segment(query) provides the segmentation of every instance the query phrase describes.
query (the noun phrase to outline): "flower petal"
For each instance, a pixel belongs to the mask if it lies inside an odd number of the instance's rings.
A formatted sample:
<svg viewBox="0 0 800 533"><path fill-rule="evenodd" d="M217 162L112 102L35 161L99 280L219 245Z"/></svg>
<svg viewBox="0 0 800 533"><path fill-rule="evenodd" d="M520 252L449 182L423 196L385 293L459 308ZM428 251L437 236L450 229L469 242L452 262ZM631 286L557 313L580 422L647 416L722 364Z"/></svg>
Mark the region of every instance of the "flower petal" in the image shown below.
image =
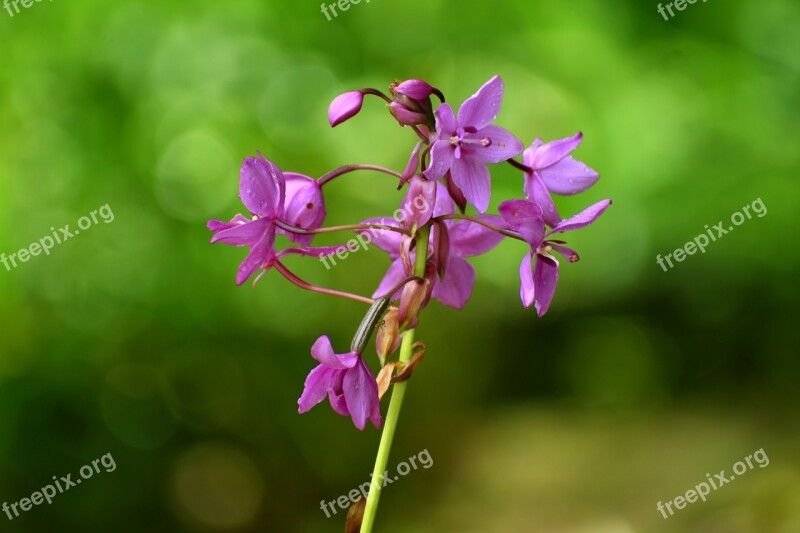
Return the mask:
<svg viewBox="0 0 800 533"><path fill-rule="evenodd" d="M535 308L539 317L542 317L548 310L553 298L555 292L559 274L558 269L558 262L551 258L537 254L533 272L533 279L535 299Z"/></svg>
<svg viewBox="0 0 800 533"><path fill-rule="evenodd" d="M218 231L211 239L211 243L221 242L227 244L238 246L252 246L260 240L265 234L272 223L266 219L261 219L253 221L248 221L241 223L231 223L228 228Z"/></svg>
<svg viewBox="0 0 800 533"><path fill-rule="evenodd" d="M243 262L242 262L237 271L236 284L241 285L251 277L253 273L266 264L275 254L273 247L275 239L275 233L274 226L270 225L262 238L252 247L250 252Z"/></svg>
<svg viewBox="0 0 800 533"><path fill-rule="evenodd" d="M450 245L451 255L459 257L468 257L481 255L489 251L495 247L504 239L504 235L501 234L477 223L466 220L461 220L449 226ZM503 227L503 218L493 215L480 215L477 217L498 227Z"/></svg>
<svg viewBox="0 0 800 533"><path fill-rule="evenodd" d="M342 370L336 370L332 380L331 389L328 394L329 402L334 412L342 416L350 416L343 390L343 384L344 376L346 371Z"/></svg>
<svg viewBox="0 0 800 533"><path fill-rule="evenodd" d="M479 130L490 124L497 116L500 110L504 89L504 84L502 80L499 76L495 76L488 81L472 96L463 103L459 110L457 120L459 126L464 128L473 127Z"/></svg>
<svg viewBox="0 0 800 533"><path fill-rule="evenodd" d="M407 277L405 271L402 259L398 258L393 261L374 293L372 297L376 299L381 298L388 295L389 292ZM397 290L391 299L399 299L401 294L401 290Z"/></svg>
<svg viewBox="0 0 800 533"><path fill-rule="evenodd" d="M343 372L340 370L331 369L321 364L311 370L306 379L303 392L298 400L298 413L305 413L325 399L331 389L332 380L337 372Z"/></svg>
<svg viewBox="0 0 800 533"><path fill-rule="evenodd" d="M537 149L532 162L535 169L543 169L552 165L560 161L567 156L581 144L583 136L581 131L574 135L574 136L546 143Z"/></svg>
<svg viewBox="0 0 800 533"><path fill-rule="evenodd" d="M529 252L524 257L520 265L519 273L521 282L520 291L520 297L525 308L529 308L533 304L535 295L532 266L532 256L533 252Z"/></svg>
<svg viewBox="0 0 800 533"><path fill-rule="evenodd" d="M597 182L600 177L598 173L583 163L574 159L569 155L556 164L543 169L537 169L544 181L547 187L552 193L564 195L571 195L584 191Z"/></svg>
<svg viewBox="0 0 800 533"><path fill-rule="evenodd" d="M420 166L419 153L423 145L423 141L419 141L412 151L407 165L400 179L400 186L404 185L411 177L415 175Z"/></svg>
<svg viewBox="0 0 800 533"><path fill-rule="evenodd" d="M432 297L438 300L445 305L457 309L462 309L471 296L472 291L476 275L474 269L465 259L451 255L444 280L435 284L432 293Z"/></svg>
<svg viewBox="0 0 800 533"><path fill-rule="evenodd" d="M487 138L492 142L489 146L477 148L475 151L476 156L486 163L498 163L509 159L518 155L523 152L524 147L523 143L512 134L506 130L497 126L489 125L480 130L476 133L467 135L466 138L471 139L482 139Z"/></svg>
<svg viewBox="0 0 800 533"><path fill-rule="evenodd" d="M354 353L336 354L334 351L329 338L325 335L318 338L312 346L311 351L312 357L327 367L334 369L344 369L351 368L355 365L359 355Z"/></svg>
<svg viewBox="0 0 800 533"><path fill-rule="evenodd" d="M207 224L208 229L213 232L218 232L236 227L239 225L244 224L250 222L250 219L247 218L240 214L237 214L232 220L228 222L217 220L209 220Z"/></svg>
<svg viewBox="0 0 800 533"><path fill-rule="evenodd" d="M559 223L561 219L556 206L540 174L536 171L532 173L525 172L524 189L527 198L541 207L543 219L550 227L554 227Z"/></svg>
<svg viewBox="0 0 800 533"><path fill-rule="evenodd" d="M585 227L593 223L613 202L609 199L605 199L590 206L578 214L563 220L548 233L547 235L569 231Z"/></svg>
<svg viewBox="0 0 800 533"><path fill-rule="evenodd" d="M355 366L344 373L343 389L347 407L354 424L358 429L363 430L368 418L376 428L380 428L382 424L377 384L374 376L360 357Z"/></svg>
<svg viewBox="0 0 800 533"><path fill-rule="evenodd" d="M317 181L307 176L293 173L285 173L286 183L286 205L282 219L284 222L303 229L318 229L322 224L326 216L326 209L322 190ZM313 239L314 235L301 235L281 230L288 238L302 246L308 246Z"/></svg>
<svg viewBox="0 0 800 533"><path fill-rule="evenodd" d="M428 180L437 180L446 174L453 164L454 158L454 147L447 141L439 140L434 143L430 152L430 164L423 174Z"/></svg>
<svg viewBox="0 0 800 533"><path fill-rule="evenodd" d="M245 159L241 167L239 187L241 200L250 212L261 217L278 216L282 211L285 195L285 184L283 175L279 168L259 153L259 158L250 157Z"/></svg>
<svg viewBox="0 0 800 533"><path fill-rule="evenodd" d="M356 230L357 233L361 235L363 239L375 245L382 250L390 254L393 259L400 255L400 246L403 234L395 231L378 228L373 228L364 230ZM399 223L393 218L382 217L378 218L377 217L364 220L360 223L365 224L377 224L394 227L400 227Z"/></svg>
<svg viewBox="0 0 800 533"><path fill-rule="evenodd" d="M464 158L454 160L451 174L456 185L461 190L468 201L481 213L485 212L489 205L491 190L491 178L490 173L485 164L475 157L462 157Z"/></svg>
<svg viewBox="0 0 800 533"><path fill-rule="evenodd" d="M451 106L446 103L441 103L434 112L436 119L436 131L438 138L449 143L449 137L456 135L457 129L456 119Z"/></svg>
<svg viewBox="0 0 800 533"><path fill-rule="evenodd" d="M518 232L526 241L530 245L532 249L536 249L541 243L544 238L545 232L545 227L542 215L542 209L538 204L525 200L508 200L499 205L499 209L500 213L510 229Z"/></svg>

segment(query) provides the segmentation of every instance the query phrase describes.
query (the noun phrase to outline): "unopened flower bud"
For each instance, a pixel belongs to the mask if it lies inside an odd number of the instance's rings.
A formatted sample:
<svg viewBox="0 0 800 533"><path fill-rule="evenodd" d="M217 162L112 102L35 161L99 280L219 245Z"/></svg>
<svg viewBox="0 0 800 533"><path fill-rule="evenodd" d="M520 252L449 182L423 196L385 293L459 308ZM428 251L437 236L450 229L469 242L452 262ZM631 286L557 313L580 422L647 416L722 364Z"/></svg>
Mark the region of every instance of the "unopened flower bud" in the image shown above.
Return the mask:
<svg viewBox="0 0 800 533"><path fill-rule="evenodd" d="M416 281L412 281L406 284L401 295L398 317L401 329L406 329L415 326L419 312L429 300L429 290L430 283L427 279L422 282Z"/></svg>
<svg viewBox="0 0 800 533"><path fill-rule="evenodd" d="M412 126L421 124L425 124L430 120L426 114L414 111L396 101L394 101L387 105L390 112L401 125Z"/></svg>
<svg viewBox="0 0 800 533"><path fill-rule="evenodd" d="M394 87L394 91L398 94L403 95L415 100L423 100L429 98L434 92L434 88L425 81L417 79L412 79L399 83Z"/></svg>
<svg viewBox="0 0 800 533"><path fill-rule="evenodd" d="M334 127L356 115L361 109L363 102L363 95L362 91L351 91L337 96L330 104L328 112L330 125Z"/></svg>
<svg viewBox="0 0 800 533"><path fill-rule="evenodd" d="M376 335L376 350L383 365L387 357L393 353L399 348L402 337L399 330L399 320L398 313L399 311L397 307L390 307L388 311L385 315L383 321L378 327L378 331Z"/></svg>

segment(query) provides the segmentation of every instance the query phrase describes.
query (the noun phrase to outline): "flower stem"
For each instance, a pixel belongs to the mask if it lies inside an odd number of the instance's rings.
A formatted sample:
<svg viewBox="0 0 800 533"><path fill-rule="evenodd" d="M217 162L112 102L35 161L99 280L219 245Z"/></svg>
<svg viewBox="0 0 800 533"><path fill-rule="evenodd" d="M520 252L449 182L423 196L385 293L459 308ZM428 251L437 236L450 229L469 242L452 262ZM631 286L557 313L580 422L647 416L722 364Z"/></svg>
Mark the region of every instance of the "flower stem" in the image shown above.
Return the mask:
<svg viewBox="0 0 800 533"><path fill-rule="evenodd" d="M402 174L387 168L375 165L363 164L355 164L341 167L333 170L324 175L317 180L320 186L322 186L339 176L347 173L359 170L370 170L384 173L395 177L400 178Z"/></svg>
<svg viewBox="0 0 800 533"><path fill-rule="evenodd" d="M408 382L404 381L394 385L387 413L376 459L360 532L365 533L371 533L375 519L382 486L381 478L385 471L398 420L405 394L405 390ZM414 275L424 278L426 267L430 226L426 225L420 230L416 245ZM399 359L399 363L407 363L413 354L414 348L415 329L410 329L405 334L402 341Z"/></svg>

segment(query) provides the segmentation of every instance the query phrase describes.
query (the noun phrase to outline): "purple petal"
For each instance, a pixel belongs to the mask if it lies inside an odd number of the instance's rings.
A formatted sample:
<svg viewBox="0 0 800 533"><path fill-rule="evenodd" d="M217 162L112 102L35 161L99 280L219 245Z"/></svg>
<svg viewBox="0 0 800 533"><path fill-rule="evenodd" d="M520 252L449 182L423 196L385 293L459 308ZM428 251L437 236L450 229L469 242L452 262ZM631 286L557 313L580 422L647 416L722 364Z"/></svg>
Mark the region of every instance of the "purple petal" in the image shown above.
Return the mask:
<svg viewBox="0 0 800 533"><path fill-rule="evenodd" d="M410 79L402 82L395 87L395 92L415 100L423 100L429 97L433 92L433 87L425 81L417 79Z"/></svg>
<svg viewBox="0 0 800 533"><path fill-rule="evenodd" d="M270 258L274 257L274 247L275 235L274 226L270 225L261 239L252 247L250 252L243 262L242 262L237 271L236 284L241 285L251 277L253 273L266 264Z"/></svg>
<svg viewBox="0 0 800 533"><path fill-rule="evenodd" d="M285 194L285 184L283 174L277 166L259 154L258 158L249 157L245 159L240 170L240 178L239 187L241 200L250 212L261 217L271 217L278 216L282 211Z"/></svg>
<svg viewBox="0 0 800 533"><path fill-rule="evenodd" d="M489 251L495 247L504 239L504 235L479 224L465 220L461 220L451 225L449 229L451 254L458 257L468 257L481 255ZM498 227L503 227L503 218L493 215L480 215L477 217Z"/></svg>
<svg viewBox="0 0 800 533"><path fill-rule="evenodd" d="M519 273L521 282L520 291L520 297L525 308L529 308L533 304L535 295L532 266L532 256L533 252L529 252L523 259L520 265Z"/></svg>
<svg viewBox="0 0 800 533"><path fill-rule="evenodd" d="M490 124L497 116L500 110L504 89L504 85L502 80L499 76L495 76L487 82L472 96L465 101L459 109L457 121L460 127L473 127L479 130Z"/></svg>
<svg viewBox="0 0 800 533"><path fill-rule="evenodd" d="M407 277L402 260L399 258L393 261L380 283L378 287L373 294L372 298L381 298L385 296L402 281ZM399 299L401 295L401 290L397 290L391 299Z"/></svg>
<svg viewBox="0 0 800 533"><path fill-rule="evenodd" d="M526 171L524 181L524 190L527 198L541 207L544 221L551 227L557 226L561 219L556 206L542 178L538 172L528 173Z"/></svg>
<svg viewBox="0 0 800 533"><path fill-rule="evenodd" d="M253 221L249 221L241 223L235 223L229 224L229 227L218 232L209 240L212 244L218 242L238 246L252 246L262 238L272 223L266 219L260 219Z"/></svg>
<svg viewBox="0 0 800 533"><path fill-rule="evenodd" d="M329 368L323 365L317 365L308 375L305 381L304 388L301 396L298 400L298 413L305 413L325 399L331 389L333 379L337 373L341 373L342 371Z"/></svg>
<svg viewBox="0 0 800 533"><path fill-rule="evenodd" d="M393 259L399 256L400 252L400 247L403 234L395 231L378 228L355 231L361 235L363 239L376 246L382 250L390 254ZM399 227L398 222L393 218L380 217L382 218L373 218L367 219L361 222L363 224L377 224L394 227Z"/></svg>
<svg viewBox="0 0 800 533"><path fill-rule="evenodd" d="M350 416L343 390L343 382L346 371L344 370L336 370L331 383L331 388L328 394L329 401L332 408L336 413L342 416Z"/></svg>
<svg viewBox="0 0 800 533"><path fill-rule="evenodd" d="M558 263L553 259L537 254L533 274L533 278L535 298L535 308L539 317L542 317L547 311L551 303L555 292L558 279Z"/></svg>
<svg viewBox="0 0 800 533"><path fill-rule="evenodd" d="M430 164L423 174L428 180L437 180L446 174L453 164L454 158L454 147L447 141L439 140L434 143L430 152Z"/></svg>
<svg viewBox="0 0 800 533"><path fill-rule="evenodd" d="M439 138L444 141L449 141L449 137L456 135L457 129L456 118L450 105L446 103L441 103L434 112L436 119L436 132Z"/></svg>
<svg viewBox="0 0 800 533"><path fill-rule="evenodd" d="M498 163L509 159L518 155L523 152L524 147L523 143L512 134L506 130L497 126L489 125L480 130L476 133L465 136L470 139L481 139L488 138L491 142L490 146L477 148L474 153L485 163Z"/></svg>
<svg viewBox="0 0 800 533"><path fill-rule="evenodd" d="M563 220L548 233L547 235L569 231L585 227L593 223L612 203L611 199L606 199L594 204L578 214Z"/></svg>
<svg viewBox="0 0 800 533"><path fill-rule="evenodd" d="M475 157L466 157L454 160L451 173L455 183L462 192L468 201L481 213L485 212L489 205L491 190L491 178L490 173L485 164Z"/></svg>
<svg viewBox="0 0 800 533"><path fill-rule="evenodd" d="M536 150L532 163L532 168L539 169L543 169L552 165L558 162L567 156L581 144L583 136L580 131L576 135L563 139L549 142L543 145Z"/></svg>
<svg viewBox="0 0 800 533"><path fill-rule="evenodd" d="M358 354L353 353L337 354L334 351L329 338L323 335L316 340L311 349L311 353L312 357L328 368L337 369L345 369L353 367L358 359Z"/></svg>
<svg viewBox="0 0 800 533"><path fill-rule="evenodd" d="M377 384L374 376L360 357L355 366L344 373L343 389L347 407L354 424L358 429L363 430L368 418L376 428L380 428L382 424Z"/></svg>
<svg viewBox="0 0 800 533"><path fill-rule="evenodd" d="M331 103L328 112L330 125L334 127L356 115L361 109L363 102L363 94L359 91L351 91L337 96Z"/></svg>
<svg viewBox="0 0 800 533"><path fill-rule="evenodd" d="M409 161L400 179L400 187L404 184L415 175L420 166L419 153L423 145L423 141L419 141L415 147L412 151Z"/></svg>
<svg viewBox="0 0 800 533"><path fill-rule="evenodd" d="M539 205L526 200L509 200L502 203L499 207L500 213L510 229L518 232L528 243L532 249L536 249L541 243L544 238L545 232L545 226L542 217L542 211Z"/></svg>
<svg viewBox="0 0 800 533"><path fill-rule="evenodd" d="M439 181L437 182L436 199L433 215L435 217L441 216L447 214L451 214L455 213L455 204L450 194L446 185Z"/></svg>
<svg viewBox="0 0 800 533"><path fill-rule="evenodd" d="M552 193L564 195L572 195L586 190L598 181L599 177L598 173L583 163L574 159L569 155L556 164L546 168L537 171L542 177L547 187Z"/></svg>
<svg viewBox="0 0 800 533"><path fill-rule="evenodd" d="M321 226L326 216L326 211L324 199L321 188L316 180L300 174L286 173L286 207L282 220L294 226L304 229L317 229ZM313 239L314 235L301 235L282 231L293 241L303 246L308 246Z"/></svg>
<svg viewBox="0 0 800 533"><path fill-rule="evenodd" d="M451 256L443 282L435 283L432 293L432 297L438 300L445 305L457 309L462 309L470 297L473 289L475 278L475 272L473 267L464 259L459 257Z"/></svg>
<svg viewBox="0 0 800 533"><path fill-rule="evenodd" d="M228 222L216 220L209 220L207 224L208 229L214 232L218 232L236 227L239 225L250 222L250 219L247 218L240 214L237 214L232 220Z"/></svg>

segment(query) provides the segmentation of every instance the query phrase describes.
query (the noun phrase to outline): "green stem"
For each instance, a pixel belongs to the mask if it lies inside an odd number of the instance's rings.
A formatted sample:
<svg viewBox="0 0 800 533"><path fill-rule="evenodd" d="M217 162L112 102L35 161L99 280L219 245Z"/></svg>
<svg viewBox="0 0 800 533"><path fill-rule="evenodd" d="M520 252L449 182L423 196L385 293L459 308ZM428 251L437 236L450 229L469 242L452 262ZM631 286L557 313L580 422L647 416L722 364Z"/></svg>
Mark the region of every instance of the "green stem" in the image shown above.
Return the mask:
<svg viewBox="0 0 800 533"><path fill-rule="evenodd" d="M381 438L373 472L373 476L367 500L360 532L365 533L371 533L373 527L382 488L382 477L385 471L406 390L407 381L394 384ZM430 226L426 225L419 232L416 245L414 275L424 278L425 274ZM399 362L407 363L413 354L413 348L415 333L415 329L410 329L405 334L402 341Z"/></svg>

